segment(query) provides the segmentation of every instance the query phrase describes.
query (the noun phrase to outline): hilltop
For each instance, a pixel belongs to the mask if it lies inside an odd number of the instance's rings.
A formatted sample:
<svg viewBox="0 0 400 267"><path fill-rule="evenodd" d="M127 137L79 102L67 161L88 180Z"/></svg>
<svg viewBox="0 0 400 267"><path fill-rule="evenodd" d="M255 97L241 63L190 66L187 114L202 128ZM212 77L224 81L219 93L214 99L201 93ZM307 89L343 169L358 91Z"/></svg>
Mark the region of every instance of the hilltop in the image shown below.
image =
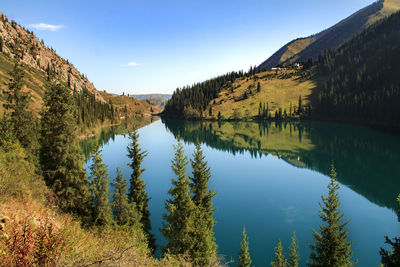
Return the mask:
<svg viewBox="0 0 400 267"><path fill-rule="evenodd" d="M259 66L261 69L269 69L280 64L291 64L295 62L301 62L310 58L317 59L318 57L324 50L337 48L344 43L360 32L381 19L386 17L400 10L400 0L380 0L362 9L331 27L321 32L311 36L303 38L299 38L292 41L285 45Z"/></svg>

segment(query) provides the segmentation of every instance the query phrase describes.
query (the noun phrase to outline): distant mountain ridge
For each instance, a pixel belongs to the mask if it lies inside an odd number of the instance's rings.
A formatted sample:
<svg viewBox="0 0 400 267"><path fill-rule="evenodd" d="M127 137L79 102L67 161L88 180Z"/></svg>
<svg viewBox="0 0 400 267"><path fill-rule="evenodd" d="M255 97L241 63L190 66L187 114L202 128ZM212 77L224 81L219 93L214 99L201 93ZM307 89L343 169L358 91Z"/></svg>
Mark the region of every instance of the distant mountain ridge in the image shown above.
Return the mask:
<svg viewBox="0 0 400 267"><path fill-rule="evenodd" d="M150 98L159 98L167 100L171 98L172 96L172 94L132 94L134 95L130 95L130 96L135 98L139 100L142 100Z"/></svg>
<svg viewBox="0 0 400 267"><path fill-rule="evenodd" d="M381 19L394 13L400 9L400 0L380 0L362 9L331 27L321 32L311 36L303 38L299 38L292 41L285 45L259 66L262 69L269 69L280 64L292 64L299 61L304 61L310 58L317 59L320 53L328 49L337 48L345 42L349 40L364 29Z"/></svg>
<svg viewBox="0 0 400 267"><path fill-rule="evenodd" d="M138 94L134 95L129 95L132 97L137 99L141 101L144 101L150 104L157 106L161 108L164 108L168 100L171 99L172 95L170 94Z"/></svg>

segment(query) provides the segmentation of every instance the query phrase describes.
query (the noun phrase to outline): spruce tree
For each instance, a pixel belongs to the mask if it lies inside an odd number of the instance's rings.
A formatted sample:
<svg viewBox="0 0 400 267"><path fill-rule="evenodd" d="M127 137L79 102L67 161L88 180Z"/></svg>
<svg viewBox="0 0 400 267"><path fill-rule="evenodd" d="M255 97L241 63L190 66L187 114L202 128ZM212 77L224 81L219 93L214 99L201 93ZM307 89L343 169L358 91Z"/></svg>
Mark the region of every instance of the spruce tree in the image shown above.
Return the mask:
<svg viewBox="0 0 400 267"><path fill-rule="evenodd" d="M240 244L240 251L238 256L239 262L238 267L250 267L252 262L251 258L250 257L249 247L249 243L247 235L246 230L247 229L243 228L242 236L242 240Z"/></svg>
<svg viewBox="0 0 400 267"><path fill-rule="evenodd" d="M257 92L260 92L261 91L261 87L260 82L258 82L257 87Z"/></svg>
<svg viewBox="0 0 400 267"><path fill-rule="evenodd" d="M279 240L277 245L274 250L275 251L275 255L273 260L271 262L271 266L274 267L286 267L286 261L285 257L283 253L283 249L282 245L281 240Z"/></svg>
<svg viewBox="0 0 400 267"><path fill-rule="evenodd" d="M17 142L14 131L13 131L11 122L7 114L8 113L4 113L0 122L0 146L3 146L7 144L13 144Z"/></svg>
<svg viewBox="0 0 400 267"><path fill-rule="evenodd" d="M149 245L153 252L155 251L156 247L154 235L151 233L151 229L150 212L148 209L148 203L149 199L145 190L146 186L141 176L145 169L141 167L144 158L147 154L147 152L143 151L139 148L138 140L139 136L137 130L135 130L128 135L131 141L127 148L128 152L128 157L132 160L128 165L131 167L132 171L130 182L130 188L128 196L130 204L134 203L134 204L141 219L140 220L144 230L148 237Z"/></svg>
<svg viewBox="0 0 400 267"><path fill-rule="evenodd" d="M354 262L351 259L353 254L351 250L351 246L352 242L347 241L348 233L346 227L349 222L342 222L344 216L339 209L340 204L338 194L339 185L336 181L336 171L332 162L330 178L331 176L331 181L328 187L329 190L328 197L322 196L323 204L320 204L321 209L319 210L320 216L325 225L320 225L320 232L313 230L314 234L313 235L315 245L310 245L311 251L311 262L308 266L327 266L334 267L353 266Z"/></svg>
<svg viewBox="0 0 400 267"><path fill-rule="evenodd" d="M392 247L389 251L382 248L380 249L381 261L384 267L393 267L400 266L400 237L394 237L392 241L388 236L385 236L385 243L391 246ZM398 211L397 212L399 222L400 220L400 194L397 199L397 200L399 207Z"/></svg>
<svg viewBox="0 0 400 267"><path fill-rule="evenodd" d="M35 120L32 114L29 110L29 105L31 101L31 95L27 92L23 92L24 80L24 71L16 58L13 70L9 73L11 77L7 89L5 93L7 101L4 105L6 109L10 110L10 120L12 129L14 132L16 137L22 146L27 150L31 160L34 161L37 157L36 153L38 148L38 143L36 133L36 129Z"/></svg>
<svg viewBox="0 0 400 267"><path fill-rule="evenodd" d="M191 163L193 171L193 177L191 177L191 185L192 199L197 209L196 214L196 219L194 241L196 245L191 256L197 265L202 266L209 265L211 260L216 258L216 252L217 246L215 242L213 229L215 222L213 215L215 210L213 209L212 198L217 194L208 188L208 184L211 177L210 169L208 167L199 142L197 140L196 145L196 149L193 155L193 159Z"/></svg>
<svg viewBox="0 0 400 267"><path fill-rule="evenodd" d="M298 114L300 114L301 115L303 111L302 99L300 95L299 97L298 104Z"/></svg>
<svg viewBox="0 0 400 267"><path fill-rule="evenodd" d="M59 200L59 206L65 212L71 212L81 216L85 219L89 219L90 204L88 186L85 170L83 168L83 161L80 149L78 146L76 134L76 122L73 117L74 103L70 92L64 85L52 83L48 84L44 102L44 109L42 113L41 125L40 152L40 162L44 178L47 185L52 189Z"/></svg>
<svg viewBox="0 0 400 267"><path fill-rule="evenodd" d="M109 203L109 177L107 169L107 165L103 161L100 149L97 149L92 158L92 163L89 168L91 172L89 178L89 188L91 197L91 201L93 206L92 211L92 220L93 224L97 226L101 226L110 225L112 222L112 214L111 207Z"/></svg>
<svg viewBox="0 0 400 267"><path fill-rule="evenodd" d="M115 187L113 195L113 201L111 206L113 211L114 219L118 225L133 225L140 221L140 218L137 212L135 203L129 203L128 199L127 188L127 182L124 178L119 168L117 168L117 176L114 183L112 183L112 186Z"/></svg>
<svg viewBox="0 0 400 267"><path fill-rule="evenodd" d="M290 254L289 252L287 263L288 267L297 267L299 266L299 262L300 256L298 252L299 248L296 237L296 235L297 234L293 233L292 239L292 243L289 247Z"/></svg>
<svg viewBox="0 0 400 267"><path fill-rule="evenodd" d="M167 242L164 252L174 255L180 255L189 256L194 245L193 238L194 217L196 210L196 208L191 198L190 189L190 182L186 174L186 167L188 163L187 157L184 154L183 146L179 138L177 146L174 146L175 154L172 164L172 169L177 177L172 179L172 188L170 188L168 192L171 197L166 202L165 206L167 213L163 214L164 221L160 230L164 236Z"/></svg>

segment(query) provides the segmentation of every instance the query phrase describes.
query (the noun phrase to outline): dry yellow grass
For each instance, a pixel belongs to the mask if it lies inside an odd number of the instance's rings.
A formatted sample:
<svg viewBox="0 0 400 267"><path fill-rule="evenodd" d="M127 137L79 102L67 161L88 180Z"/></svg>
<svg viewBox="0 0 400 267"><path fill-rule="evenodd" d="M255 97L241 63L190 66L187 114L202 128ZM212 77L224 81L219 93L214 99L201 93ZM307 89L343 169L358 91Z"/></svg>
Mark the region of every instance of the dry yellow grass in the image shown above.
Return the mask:
<svg viewBox="0 0 400 267"><path fill-rule="evenodd" d="M212 109L212 116L209 116L207 109L206 118L212 119L216 119L219 112L224 119L233 119L234 113L239 114L239 118L250 118L258 115L259 106L260 102L266 106L269 105L269 109L272 115L281 108L283 112L285 109L289 114L290 104L293 107L298 105L299 96L302 96L302 103L306 106L309 102L309 98L312 92L312 90L316 85L312 80L301 81L297 75L288 79L279 79L275 78L271 80L261 79L255 80L252 78L242 80L238 80L233 84L234 92L232 93L230 89L223 90L218 98L209 102ZM257 74L258 78L268 74L273 74L274 72L270 71ZM240 100L246 91L249 98ZM261 91L257 93L257 85L260 81ZM281 73L289 73L294 71L287 70Z"/></svg>
<svg viewBox="0 0 400 267"><path fill-rule="evenodd" d="M282 55L280 59L280 62L284 62L289 59L296 55L297 55L306 48L317 39L315 36L314 37L310 37L302 38L295 40L291 43L288 45L286 50ZM295 57L289 62L295 62L297 59L297 57Z"/></svg>
<svg viewBox="0 0 400 267"><path fill-rule="evenodd" d="M367 21L366 26L369 26L373 24L379 20L383 18L391 15L395 12L400 10L400 0L385 0L383 4L383 8L378 12L377 13L370 16Z"/></svg>
<svg viewBox="0 0 400 267"><path fill-rule="evenodd" d="M46 186L42 177L35 175L34 166L25 160L26 156L24 150L17 144L9 143L0 147L0 219L1 223L0 234L0 266L41 266L37 261L46 258L52 262L42 266L188 266L192 265L184 259L169 256L159 260L153 257L148 249L145 235L139 227L112 226L104 228L83 228L78 220L67 214L60 212L55 204L53 195ZM39 237L46 235L43 243Z"/></svg>
<svg viewBox="0 0 400 267"><path fill-rule="evenodd" d="M32 101L30 105L30 109L37 117L43 105L43 96L45 91L44 88L45 78L44 74L37 70L25 66L24 71L24 75L25 86L23 87L23 91L30 92ZM13 70L13 61L8 57L2 53L0 53L0 109L0 115L3 114L4 110L3 104L5 103L5 97L2 92L6 89L10 78L9 72Z"/></svg>

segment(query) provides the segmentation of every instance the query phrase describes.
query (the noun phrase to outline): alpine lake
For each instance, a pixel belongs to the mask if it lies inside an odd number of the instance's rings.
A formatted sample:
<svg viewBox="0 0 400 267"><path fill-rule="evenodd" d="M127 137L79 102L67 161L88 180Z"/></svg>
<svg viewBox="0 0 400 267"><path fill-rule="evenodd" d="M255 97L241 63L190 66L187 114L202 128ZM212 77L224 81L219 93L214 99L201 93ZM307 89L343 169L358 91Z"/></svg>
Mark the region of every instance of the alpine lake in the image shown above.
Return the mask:
<svg viewBox="0 0 400 267"><path fill-rule="evenodd" d="M358 266L378 266L380 262L379 247L388 248L384 243L384 236L400 236L400 226L396 213L397 208L396 198L400 191L400 137L359 126L318 122L285 122L279 123L187 121L160 119L153 121L137 122L136 127L144 126L138 130L140 147L149 153L143 162L144 172L142 177L147 185L152 226L159 247L166 244L159 230L162 225L165 201L169 198L168 192L174 174L170 166L174 155L173 147L179 136L184 143L185 153L191 159L196 140L200 141L212 175L209 185L217 194L213 199L216 223L214 230L219 254L232 267L237 260L243 226L247 230L250 246L250 253L254 266L269 266L274 254L274 248L281 238L285 254L295 231L300 247L300 265L305 266L310 254L309 244L313 244L313 229L317 230L322 222L318 212L321 195L327 195L331 162L334 162L340 186L339 194L344 220L348 220L349 240L353 240L352 249ZM115 179L117 166L121 169L125 179L129 180L132 171L128 166L127 147L129 140L128 133L134 126L127 124L106 128L99 135L86 139L80 143L86 157L85 168L89 174L90 155L98 144L102 147L103 160L107 164L111 182ZM189 163L186 174L192 176L192 169ZM110 184L110 195L114 191ZM156 256L162 255L159 249Z"/></svg>

